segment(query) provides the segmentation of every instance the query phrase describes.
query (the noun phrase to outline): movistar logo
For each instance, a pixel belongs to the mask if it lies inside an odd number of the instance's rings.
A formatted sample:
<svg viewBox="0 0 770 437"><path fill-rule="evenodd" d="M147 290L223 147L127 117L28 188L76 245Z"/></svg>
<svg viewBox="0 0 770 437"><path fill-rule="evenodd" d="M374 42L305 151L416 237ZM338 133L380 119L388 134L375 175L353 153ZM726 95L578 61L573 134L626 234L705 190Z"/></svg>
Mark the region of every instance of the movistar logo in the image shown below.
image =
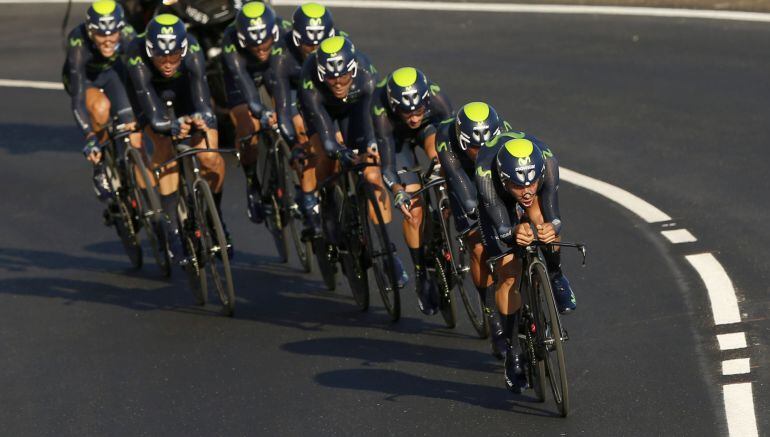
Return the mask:
<svg viewBox="0 0 770 437"><path fill-rule="evenodd" d="M139 56L135 56L137 57L131 58L129 59L129 63L131 66L135 66L141 63L142 63L142 58Z"/></svg>
<svg viewBox="0 0 770 437"><path fill-rule="evenodd" d="M374 65L370 65L370 72L373 74L377 74L378 72L378 71L375 67Z"/></svg>
<svg viewBox="0 0 770 437"><path fill-rule="evenodd" d="M272 55L281 55L283 51L281 47L276 47L271 51Z"/></svg>
<svg viewBox="0 0 770 437"><path fill-rule="evenodd" d="M437 152L446 151L448 147L447 144L447 142L443 141L437 146Z"/></svg>
<svg viewBox="0 0 770 437"><path fill-rule="evenodd" d="M504 131L509 131L513 128L512 127L507 121L503 121L503 122Z"/></svg>
<svg viewBox="0 0 770 437"><path fill-rule="evenodd" d="M432 84L430 86L430 90L433 95L437 95L440 91L441 89L438 85Z"/></svg>
<svg viewBox="0 0 770 437"><path fill-rule="evenodd" d="M311 80L306 80L305 82L304 80L303 87L304 89L309 90L314 88L313 83Z"/></svg>
<svg viewBox="0 0 770 437"><path fill-rule="evenodd" d="M195 53L200 51L201 49L199 44L194 44L190 46L190 49L191 53Z"/></svg>
<svg viewBox="0 0 770 437"><path fill-rule="evenodd" d="M385 111L386 110L382 107L374 106L373 111L376 116L378 116L382 115Z"/></svg>
<svg viewBox="0 0 770 437"><path fill-rule="evenodd" d="M69 42L71 47L77 47L82 46L83 42L84 41L80 38L71 38Z"/></svg>
<svg viewBox="0 0 770 437"><path fill-rule="evenodd" d="M174 30L173 27L162 27L161 30L161 34L174 34Z"/></svg>
<svg viewBox="0 0 770 437"><path fill-rule="evenodd" d="M225 53L232 53L236 51L236 46L233 44L229 44L231 45L227 45L224 49Z"/></svg>
<svg viewBox="0 0 770 437"><path fill-rule="evenodd" d="M388 78L386 78L382 80L376 85L379 88L384 87L387 83Z"/></svg>
<svg viewBox="0 0 770 437"><path fill-rule="evenodd" d="M484 170L483 167L479 166L476 171L477 175L481 176L482 177L491 177L491 170Z"/></svg>
<svg viewBox="0 0 770 437"><path fill-rule="evenodd" d="M544 147L542 151L542 155L545 159L553 157L553 153L546 147Z"/></svg>

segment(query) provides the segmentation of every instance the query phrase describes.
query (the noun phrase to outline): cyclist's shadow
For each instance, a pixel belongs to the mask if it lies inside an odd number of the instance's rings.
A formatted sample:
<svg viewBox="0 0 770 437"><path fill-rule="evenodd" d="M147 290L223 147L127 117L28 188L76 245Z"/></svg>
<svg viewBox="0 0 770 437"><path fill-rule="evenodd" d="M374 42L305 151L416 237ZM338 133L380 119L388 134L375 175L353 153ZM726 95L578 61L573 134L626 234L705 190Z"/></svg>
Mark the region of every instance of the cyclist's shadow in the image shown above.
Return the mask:
<svg viewBox="0 0 770 437"><path fill-rule="evenodd" d="M549 411L546 405L536 406L535 399L525 395L516 395L501 387L493 387L427 378L393 370L381 369L348 369L325 372L314 377L316 382L324 387L380 392L386 395L385 400L397 402L399 397L425 397L460 402L492 410L511 411L521 414L548 417L558 417L556 411ZM500 375L500 384L502 384L502 375Z"/></svg>

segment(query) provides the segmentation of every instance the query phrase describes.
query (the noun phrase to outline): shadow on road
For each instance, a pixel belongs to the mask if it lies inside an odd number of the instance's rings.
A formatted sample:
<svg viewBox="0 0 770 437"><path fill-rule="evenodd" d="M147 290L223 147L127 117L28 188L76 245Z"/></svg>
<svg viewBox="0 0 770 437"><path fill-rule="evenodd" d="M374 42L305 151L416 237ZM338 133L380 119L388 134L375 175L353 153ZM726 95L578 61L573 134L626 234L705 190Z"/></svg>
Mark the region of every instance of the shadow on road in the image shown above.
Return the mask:
<svg viewBox="0 0 770 437"><path fill-rule="evenodd" d="M316 382L325 387L380 392L387 395L387 400L396 401L401 397L413 396L447 400L464 403L492 410L511 411L521 414L548 417L557 417L556 413L548 410L545 406L535 406L536 399L526 396L513 394L502 387L493 387L426 378L409 374L404 372L384 369L347 369L321 373L315 377Z"/></svg>
<svg viewBox="0 0 770 437"><path fill-rule="evenodd" d="M14 154L25 154L46 151L79 153L83 140L82 136L73 125L60 126L13 123L0 123L0 148Z"/></svg>

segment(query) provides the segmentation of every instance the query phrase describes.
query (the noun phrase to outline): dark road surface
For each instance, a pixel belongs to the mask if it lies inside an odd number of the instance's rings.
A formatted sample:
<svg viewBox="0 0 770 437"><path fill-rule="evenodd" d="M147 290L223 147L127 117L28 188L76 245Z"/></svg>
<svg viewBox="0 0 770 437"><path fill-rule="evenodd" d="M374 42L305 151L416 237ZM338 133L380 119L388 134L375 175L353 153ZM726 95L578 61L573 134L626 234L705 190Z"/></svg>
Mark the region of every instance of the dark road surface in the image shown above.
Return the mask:
<svg viewBox="0 0 770 437"><path fill-rule="evenodd" d="M179 270L166 282L150 260L141 271L132 271L113 230L101 224L101 207L90 189L90 171L80 152L82 142L63 91L0 88L0 209L0 424L4 435L278 435L727 435L721 383L752 381L759 435L769 435L770 290L767 257L770 240L767 103L770 99L770 30L760 24L641 18L339 10L333 11L337 23L384 74L402 65L416 65L448 92L455 105L486 98L512 124L548 142L564 166L624 188L664 210L698 238L698 242L672 246L653 226L596 194L563 182L560 197L566 240L583 241L589 245L588 267L581 269L577 255L565 255L565 270L576 291L579 310L563 320L570 332L567 354L573 410L567 419L556 418L553 403L535 403L530 392L518 397L504 390L501 364L492 358L486 341L477 340L462 311L457 329L445 330L441 318L420 315L412 290L403 290L403 319L391 325L376 293L369 313L357 312L343 279L334 293L326 292L317 274L302 274L294 257L288 265L278 265L269 233L246 219L242 170L230 165L225 190L225 217L235 240L236 318L223 318L212 308L196 307ZM58 33L62 6L3 6L0 12L0 78L58 81L63 58ZM712 251L734 281L749 343L748 350L720 353L705 286L682 255ZM752 373L736 377L721 376L722 359L751 357ZM407 260L397 226L390 226Z"/></svg>

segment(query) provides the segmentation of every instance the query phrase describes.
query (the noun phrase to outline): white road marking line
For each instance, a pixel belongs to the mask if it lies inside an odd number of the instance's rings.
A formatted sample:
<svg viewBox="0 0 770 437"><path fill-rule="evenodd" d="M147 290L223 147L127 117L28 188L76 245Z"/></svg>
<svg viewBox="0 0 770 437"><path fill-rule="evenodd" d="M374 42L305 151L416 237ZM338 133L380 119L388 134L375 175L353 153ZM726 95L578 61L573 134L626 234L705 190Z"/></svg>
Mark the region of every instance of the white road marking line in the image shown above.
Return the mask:
<svg viewBox="0 0 770 437"><path fill-rule="evenodd" d="M597 193L619 204L637 215L647 222L652 223L672 220L671 217L651 204L631 193L618 187L602 181L576 172L563 167L559 167L560 179L571 183Z"/></svg>
<svg viewBox="0 0 770 437"><path fill-rule="evenodd" d="M661 234L668 239L671 243L676 244L691 242L697 241L697 238L692 235L687 229L679 229L675 230L669 230L661 231Z"/></svg>
<svg viewBox="0 0 770 437"><path fill-rule="evenodd" d="M528 13L549 14L602 15L706 19L757 22L770 22L770 13L732 11L642 7L608 6L516 4L494 3L479 3L427 1L359 0L324 0L323 5L334 8L387 9L410 10L474 12ZM64 4L68 0L0 0L0 4L24 4L45 3ZM305 0L273 0L273 6L295 6L305 3ZM73 3L89 3L93 0L73 0Z"/></svg>
<svg viewBox="0 0 770 437"><path fill-rule="evenodd" d="M737 359L726 360L722 362L722 375L728 375L745 374L750 373L750 358L741 358Z"/></svg>
<svg viewBox="0 0 770 437"><path fill-rule="evenodd" d="M32 88L37 89L43 89L62 90L64 89L63 84L56 82L34 81L20 80L16 80L0 79L0 87Z"/></svg>
<svg viewBox="0 0 770 437"><path fill-rule="evenodd" d="M737 298L731 281L723 267L710 252L701 254L689 255L685 257L695 269L701 277L707 289L710 301L715 324L719 325L733 323L739 323L741 319L737 302Z"/></svg>
<svg viewBox="0 0 770 437"><path fill-rule="evenodd" d="M728 431L730 436L739 437L754 437L758 436L758 432L754 412L754 407L752 389L752 383L740 383L738 384L727 384L723 386L723 395L728 425Z"/></svg>
<svg viewBox="0 0 770 437"><path fill-rule="evenodd" d="M717 335L717 339L719 344L720 350L731 350L745 348L747 347L746 337L744 332L738 332L734 333L723 334Z"/></svg>

